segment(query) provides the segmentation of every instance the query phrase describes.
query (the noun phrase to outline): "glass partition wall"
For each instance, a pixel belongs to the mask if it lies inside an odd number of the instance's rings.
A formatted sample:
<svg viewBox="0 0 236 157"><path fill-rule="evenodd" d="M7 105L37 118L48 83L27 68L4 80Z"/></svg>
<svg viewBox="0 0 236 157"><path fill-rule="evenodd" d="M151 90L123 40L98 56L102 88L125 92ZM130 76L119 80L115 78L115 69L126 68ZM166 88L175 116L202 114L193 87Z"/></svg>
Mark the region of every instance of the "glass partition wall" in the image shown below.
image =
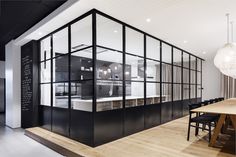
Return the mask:
<svg viewBox="0 0 236 157"><path fill-rule="evenodd" d="M200 101L202 93L202 59L155 37L124 23L94 9L85 14L50 34L40 40L40 89L41 125L50 130L72 138L89 145L95 146L162 123L184 115L186 104L190 101ZM106 132L114 130L113 134ZM169 115L166 119L165 115Z"/></svg>

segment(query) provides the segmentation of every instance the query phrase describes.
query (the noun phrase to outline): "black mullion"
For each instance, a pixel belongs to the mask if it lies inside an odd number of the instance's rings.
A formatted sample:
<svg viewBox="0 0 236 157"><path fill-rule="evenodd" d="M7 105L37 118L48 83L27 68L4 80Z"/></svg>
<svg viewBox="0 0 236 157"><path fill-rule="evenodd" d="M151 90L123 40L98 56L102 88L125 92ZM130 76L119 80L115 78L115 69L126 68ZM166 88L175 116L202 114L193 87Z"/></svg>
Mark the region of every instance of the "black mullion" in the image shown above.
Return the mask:
<svg viewBox="0 0 236 157"><path fill-rule="evenodd" d="M173 118L173 84L174 86L173 81L173 50L174 50L172 46L171 49L171 95L172 109L172 120Z"/></svg>
<svg viewBox="0 0 236 157"><path fill-rule="evenodd" d="M160 42L160 102L162 105L162 80L163 82L162 77L162 42Z"/></svg>
<svg viewBox="0 0 236 157"><path fill-rule="evenodd" d="M126 91L126 79L125 75L126 65L126 53L125 55L126 47L126 30L125 25L122 25L122 43L123 49L122 47L123 51L123 83L122 81L123 85L123 89L122 87L123 93L123 103L122 101L123 109L123 127L122 131L123 131L122 133L124 137L125 133L125 129L124 127L125 121L125 107Z"/></svg>
<svg viewBox="0 0 236 157"><path fill-rule="evenodd" d="M181 67L182 65L181 70L181 99L183 103L183 98L184 100L183 95L184 93L183 84L184 86L183 81L183 51L181 51Z"/></svg>
<svg viewBox="0 0 236 157"><path fill-rule="evenodd" d="M191 59L189 54L189 70L188 68L189 72L189 100L191 100L191 72L190 67L191 69L191 62L190 58Z"/></svg>
<svg viewBox="0 0 236 157"><path fill-rule="evenodd" d="M68 130L69 128L68 132L68 136L70 137L71 129L71 25L69 25L68 28L68 53L69 51L68 58L68 73L69 71L68 76L69 74L68 78L69 82L68 89L69 87L68 92L69 95L68 100L69 98L68 102L69 114L68 116L69 124Z"/></svg>
<svg viewBox="0 0 236 157"><path fill-rule="evenodd" d="M51 115L50 119L51 123L51 128L50 128L52 132L52 128L53 122L52 120L53 116L53 39L51 34L50 39L50 44L51 50L50 48L51 54L51 106L50 107Z"/></svg>
<svg viewBox="0 0 236 157"><path fill-rule="evenodd" d="M146 93L146 88L147 90L146 85L146 76L147 78L146 69L147 71L146 66L147 68L146 61L146 36L144 33L144 108L147 104L146 103L146 96L147 98ZM146 115L145 117L146 113L144 109L143 113L144 111L144 128L146 128L146 122L145 124L146 120Z"/></svg>
<svg viewBox="0 0 236 157"><path fill-rule="evenodd" d="M195 98L197 98L197 89L198 91L197 82L197 59L196 57L195 70L196 68L195 75L195 89L196 87L195 92Z"/></svg>
<svg viewBox="0 0 236 157"><path fill-rule="evenodd" d="M202 63L203 61L201 59L200 63L201 61L201 73L200 71L201 75L201 100L202 98L202 89L203 91L202 82Z"/></svg>

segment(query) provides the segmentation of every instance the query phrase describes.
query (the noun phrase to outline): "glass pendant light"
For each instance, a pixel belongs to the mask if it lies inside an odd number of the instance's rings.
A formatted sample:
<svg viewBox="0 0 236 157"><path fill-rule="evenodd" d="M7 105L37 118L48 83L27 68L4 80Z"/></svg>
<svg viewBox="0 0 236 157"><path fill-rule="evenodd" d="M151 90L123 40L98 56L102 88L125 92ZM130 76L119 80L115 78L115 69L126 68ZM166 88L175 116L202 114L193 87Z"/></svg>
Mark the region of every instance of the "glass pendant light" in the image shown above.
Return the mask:
<svg viewBox="0 0 236 157"><path fill-rule="evenodd" d="M232 28L232 41L230 44L229 39L229 14L226 14L227 18L227 42L223 47L218 50L216 55L214 59L214 63L217 68L225 75L235 78L236 78L236 43L233 42L233 22L231 22Z"/></svg>

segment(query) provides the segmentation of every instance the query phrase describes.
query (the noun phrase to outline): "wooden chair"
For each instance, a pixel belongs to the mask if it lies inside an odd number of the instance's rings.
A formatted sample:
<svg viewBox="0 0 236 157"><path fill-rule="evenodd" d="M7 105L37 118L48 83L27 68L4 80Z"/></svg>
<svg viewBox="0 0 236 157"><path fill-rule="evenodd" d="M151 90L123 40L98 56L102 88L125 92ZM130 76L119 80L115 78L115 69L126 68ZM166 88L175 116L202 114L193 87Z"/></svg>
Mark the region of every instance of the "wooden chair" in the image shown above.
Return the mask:
<svg viewBox="0 0 236 157"><path fill-rule="evenodd" d="M195 136L197 136L199 131L199 129L204 129L198 124L202 124L202 126L206 125L208 126L208 129L204 128L205 131L206 130L209 131L209 141L210 143L211 135L211 128L212 124L211 123L215 121L215 118L210 116L206 116L196 113L192 112L191 110L195 109L196 108L201 107L201 103L197 103L195 104L189 104L189 118L188 131L187 140L189 141L190 132L190 128L193 127L195 128ZM195 123L195 125L192 125L192 123ZM196 114L195 115L195 116L192 115Z"/></svg>

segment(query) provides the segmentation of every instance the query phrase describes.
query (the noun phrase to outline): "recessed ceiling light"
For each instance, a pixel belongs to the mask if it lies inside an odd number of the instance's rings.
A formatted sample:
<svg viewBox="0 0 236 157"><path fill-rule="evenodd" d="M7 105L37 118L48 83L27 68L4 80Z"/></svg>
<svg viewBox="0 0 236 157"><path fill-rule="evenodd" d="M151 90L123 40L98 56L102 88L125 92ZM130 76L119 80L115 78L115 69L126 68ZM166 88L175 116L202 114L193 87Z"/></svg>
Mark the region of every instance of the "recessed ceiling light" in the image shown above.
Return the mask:
<svg viewBox="0 0 236 157"><path fill-rule="evenodd" d="M204 52L203 50L202 54L206 54L205 50Z"/></svg>
<svg viewBox="0 0 236 157"><path fill-rule="evenodd" d="M184 40L183 43L188 43L188 41L186 40Z"/></svg>
<svg viewBox="0 0 236 157"><path fill-rule="evenodd" d="M151 22L151 20L152 19L148 18L147 17L146 22L150 23L148 22Z"/></svg>
<svg viewBox="0 0 236 157"><path fill-rule="evenodd" d="M38 32L38 35L42 35L42 32Z"/></svg>
<svg viewBox="0 0 236 157"><path fill-rule="evenodd" d="M115 30L114 29L114 33L117 33L119 31Z"/></svg>

